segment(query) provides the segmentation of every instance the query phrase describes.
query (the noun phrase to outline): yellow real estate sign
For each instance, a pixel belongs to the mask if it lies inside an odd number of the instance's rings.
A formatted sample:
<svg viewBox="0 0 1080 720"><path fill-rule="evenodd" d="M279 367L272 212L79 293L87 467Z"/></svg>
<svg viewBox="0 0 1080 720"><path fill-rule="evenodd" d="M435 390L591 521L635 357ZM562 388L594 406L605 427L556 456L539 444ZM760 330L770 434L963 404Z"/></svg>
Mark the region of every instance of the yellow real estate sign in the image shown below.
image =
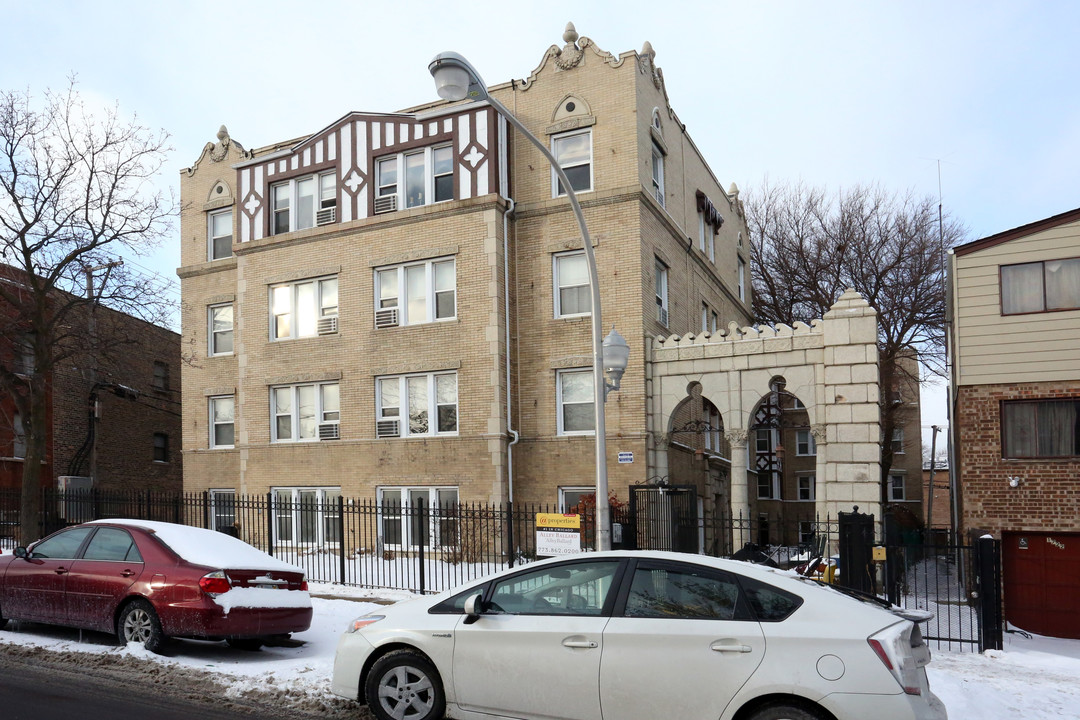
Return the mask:
<svg viewBox="0 0 1080 720"><path fill-rule="evenodd" d="M580 522L580 515L574 514L536 513L536 556L554 556L581 553Z"/></svg>

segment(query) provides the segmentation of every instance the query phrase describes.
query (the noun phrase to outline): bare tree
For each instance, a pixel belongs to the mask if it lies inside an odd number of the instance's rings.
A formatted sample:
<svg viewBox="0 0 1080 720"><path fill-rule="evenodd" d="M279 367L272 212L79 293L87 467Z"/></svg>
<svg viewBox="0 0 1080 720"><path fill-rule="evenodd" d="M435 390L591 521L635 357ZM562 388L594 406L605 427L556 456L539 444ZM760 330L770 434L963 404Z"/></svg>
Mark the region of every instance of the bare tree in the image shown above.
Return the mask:
<svg viewBox="0 0 1080 720"><path fill-rule="evenodd" d="M46 92L40 103L27 91L0 91L0 335L9 347L0 352L0 392L11 397L25 436L21 502L21 537L25 543L40 536L39 520L42 461L47 458L48 387L53 373L64 361L75 362L92 376L96 363L122 351L134 338L124 336L97 309L100 303L160 324L170 309L158 286L143 279L118 262L121 254L140 255L155 247L170 230L176 204L150 184L167 157L167 133L154 132L120 116L116 107L95 113L89 111L72 82L62 93Z"/></svg>
<svg viewBox="0 0 1080 720"><path fill-rule="evenodd" d="M882 424L881 463L882 503L887 502L887 483L894 456L891 440L903 407L896 394L918 390L918 362L934 373L944 372L945 311L944 250L961 240L967 231L960 223L941 213L940 204L932 198L889 192L878 186L858 186L835 193L801 184L768 185L748 194L746 203L751 239L754 310L758 321L788 324L820 318L849 286L858 291L878 311Z"/></svg>

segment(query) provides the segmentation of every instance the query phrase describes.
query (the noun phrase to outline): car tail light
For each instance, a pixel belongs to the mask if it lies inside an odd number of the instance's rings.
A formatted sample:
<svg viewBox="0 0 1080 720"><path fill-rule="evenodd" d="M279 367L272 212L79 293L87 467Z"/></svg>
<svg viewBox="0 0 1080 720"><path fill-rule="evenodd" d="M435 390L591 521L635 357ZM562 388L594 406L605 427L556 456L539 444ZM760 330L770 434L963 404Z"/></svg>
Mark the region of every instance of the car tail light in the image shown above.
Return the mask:
<svg viewBox="0 0 1080 720"><path fill-rule="evenodd" d="M300 588L301 591L308 591L309 589L308 583L305 578L305 580L302 580Z"/></svg>
<svg viewBox="0 0 1080 720"><path fill-rule="evenodd" d="M200 590L212 596L222 594L227 592L232 588L229 580L223 571L216 571L203 576L199 581Z"/></svg>
<svg viewBox="0 0 1080 720"><path fill-rule="evenodd" d="M919 681L919 667L913 654L911 636L914 625L910 623L899 623L883 630L868 638L868 643L874 652L894 677L905 692L910 695L921 695L921 685Z"/></svg>

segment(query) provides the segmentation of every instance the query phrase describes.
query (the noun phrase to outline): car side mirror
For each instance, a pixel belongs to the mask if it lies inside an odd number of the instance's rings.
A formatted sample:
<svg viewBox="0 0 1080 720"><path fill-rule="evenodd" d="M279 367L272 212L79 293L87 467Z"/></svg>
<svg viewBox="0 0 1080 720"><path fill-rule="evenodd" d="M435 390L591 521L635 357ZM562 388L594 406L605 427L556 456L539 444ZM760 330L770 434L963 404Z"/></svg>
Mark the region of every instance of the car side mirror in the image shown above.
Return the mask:
<svg viewBox="0 0 1080 720"><path fill-rule="evenodd" d="M25 547L20 546L15 548L14 553L15 557L25 559L28 557L29 553Z"/></svg>
<svg viewBox="0 0 1080 720"><path fill-rule="evenodd" d="M464 611L466 615L465 624L472 624L478 620L482 612L482 594L475 594L466 599L464 606Z"/></svg>

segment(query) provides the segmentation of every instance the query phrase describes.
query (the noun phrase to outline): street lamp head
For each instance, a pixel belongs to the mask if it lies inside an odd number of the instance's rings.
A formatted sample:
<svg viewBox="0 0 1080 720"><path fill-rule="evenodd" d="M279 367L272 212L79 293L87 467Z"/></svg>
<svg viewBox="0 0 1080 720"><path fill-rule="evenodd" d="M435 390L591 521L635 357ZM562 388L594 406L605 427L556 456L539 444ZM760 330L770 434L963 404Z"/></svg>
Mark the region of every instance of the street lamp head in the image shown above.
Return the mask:
<svg viewBox="0 0 1080 720"><path fill-rule="evenodd" d="M613 328L603 341L602 348L604 371L611 381L611 389L618 389L623 375L628 365L630 349L625 339Z"/></svg>
<svg viewBox="0 0 1080 720"><path fill-rule="evenodd" d="M477 72L465 58L457 53L448 51L438 54L429 65L429 70L435 81L437 92L441 98L451 101L456 101L468 98L472 100L481 100L487 98L487 90L485 85Z"/></svg>

